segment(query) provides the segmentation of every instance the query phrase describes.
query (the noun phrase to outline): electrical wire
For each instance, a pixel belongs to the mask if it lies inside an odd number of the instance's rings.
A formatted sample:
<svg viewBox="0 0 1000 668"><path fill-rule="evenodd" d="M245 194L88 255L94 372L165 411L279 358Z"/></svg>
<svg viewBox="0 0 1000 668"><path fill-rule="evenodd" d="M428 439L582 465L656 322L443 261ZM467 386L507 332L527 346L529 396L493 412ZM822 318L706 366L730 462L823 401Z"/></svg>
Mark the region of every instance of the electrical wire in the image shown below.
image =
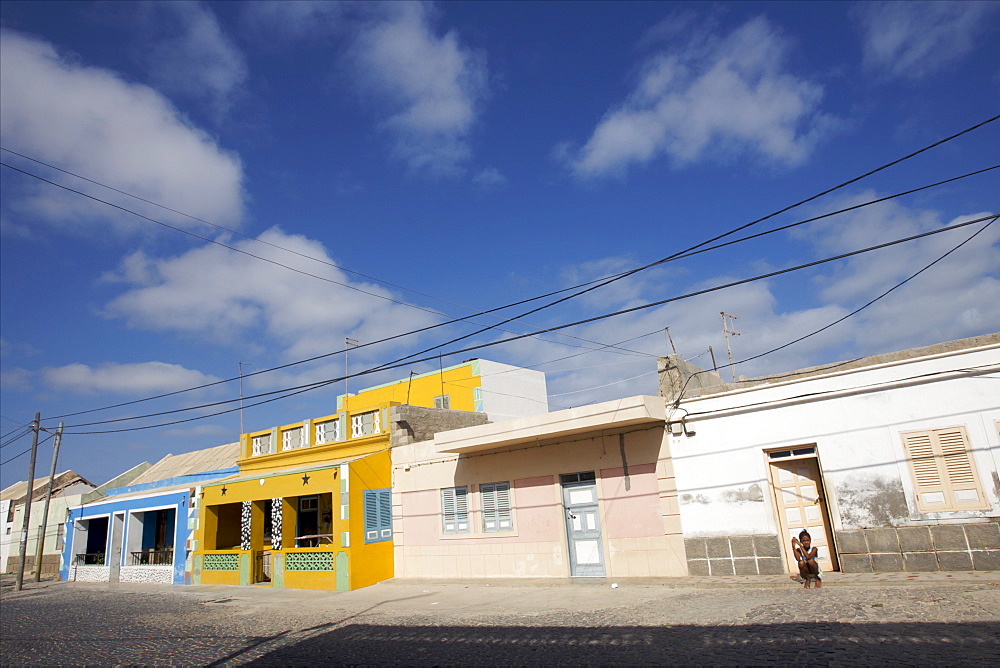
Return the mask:
<svg viewBox="0 0 1000 668"><path fill-rule="evenodd" d="M702 295L847 258L949 231L987 220L991 220L984 229L999 216L991 215L865 248L786 268L665 299L552 327L551 330L572 327ZM271 398L250 404L246 407L253 407L330 385L348 378L354 378L369 375L378 371L405 366L405 363L392 366L382 365L356 373L297 386L243 397L244 400L265 397ZM179 409L123 418L68 425L67 428L76 428L158 417L233 403L239 399L234 399ZM113 430L78 432L63 432L75 434L99 434L148 429L204 419L241 409L237 407L209 414L165 423ZM490 347L532 336L526 333L446 353L450 356ZM439 356L432 356L415 361L420 362L436 360ZM977 235L973 235L961 244L966 243Z"/></svg>
<svg viewBox="0 0 1000 668"><path fill-rule="evenodd" d="M2 462L0 462L0 466L5 465L31 451L33 447L30 447L18 454ZM50 434L49 436L39 442L37 445L41 446L54 436Z"/></svg>
<svg viewBox="0 0 1000 668"><path fill-rule="evenodd" d="M1000 167L999 164L948 179L809 218L776 228L716 245L712 245L678 255L668 260L673 261L739 243L854 210L986 172ZM92 409L55 416L49 419L58 419L118 408L236 381L240 377L233 377L214 382L143 398ZM490 314L504 309L522 305L540 299L549 297L599 281L624 276L626 272L588 282L478 313L477 315ZM356 346L356 348L363 348L428 331L443 326L459 322L465 319L455 319L383 338ZM344 351L338 350L245 374L242 378L247 378L341 354ZM590 342L601 347L580 354L621 346L623 342L615 344L603 344L596 342ZM568 359L578 355L572 355L561 359ZM407 359L402 357L392 363ZM564 342L550 342L566 345Z"/></svg>
<svg viewBox="0 0 1000 668"><path fill-rule="evenodd" d="M29 425L28 427L21 429L17 435L11 437L7 440L0 444L0 448L6 447L16 441L25 436L33 430ZM6 436L3 438L7 438Z"/></svg>
<svg viewBox="0 0 1000 668"><path fill-rule="evenodd" d="M755 360L781 350L825 331L859 313L926 271L971 241L996 221L1000 216L993 215L969 222L979 222L990 219L985 225L963 241L917 271L859 307L842 317L818 329L775 348L739 361L733 366ZM691 375L685 382L672 405L674 409L678 407L691 380L697 375L710 372L710 370L702 370Z"/></svg>
<svg viewBox="0 0 1000 668"><path fill-rule="evenodd" d="M167 228L303 275L347 288L367 295L446 318L453 318L447 324L464 321L483 315L492 315L492 311L477 311L473 308L442 299L356 272L351 272L381 283L473 311L473 314L462 318L454 318L447 314L365 290L346 283L307 272L293 267L249 252L219 241L208 238L144 215L132 210L58 183L0 161L0 165L53 186L63 189L112 207ZM235 231L155 203L48 164L8 149L1 149L76 177L154 205L258 242L338 269L349 271L338 265L253 237ZM596 345L603 344L567 334L559 335L584 341ZM515 319L510 319L501 324L512 322L529 327L535 326ZM568 287L556 292L563 292L576 288ZM529 301L545 298L540 296L529 299ZM480 325L469 320L471 324Z"/></svg>

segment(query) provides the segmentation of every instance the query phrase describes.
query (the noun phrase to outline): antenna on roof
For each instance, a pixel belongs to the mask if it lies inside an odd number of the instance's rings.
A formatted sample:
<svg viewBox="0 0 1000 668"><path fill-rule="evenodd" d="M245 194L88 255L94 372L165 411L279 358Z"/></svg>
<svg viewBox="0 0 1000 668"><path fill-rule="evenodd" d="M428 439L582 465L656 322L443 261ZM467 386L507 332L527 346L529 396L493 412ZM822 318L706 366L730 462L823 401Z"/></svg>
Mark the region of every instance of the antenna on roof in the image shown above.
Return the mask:
<svg viewBox="0 0 1000 668"><path fill-rule="evenodd" d="M736 379L730 341L730 336L739 336L741 332L735 331L734 321L740 316L719 312L722 317L724 335L726 340L730 369L733 383Z"/></svg>

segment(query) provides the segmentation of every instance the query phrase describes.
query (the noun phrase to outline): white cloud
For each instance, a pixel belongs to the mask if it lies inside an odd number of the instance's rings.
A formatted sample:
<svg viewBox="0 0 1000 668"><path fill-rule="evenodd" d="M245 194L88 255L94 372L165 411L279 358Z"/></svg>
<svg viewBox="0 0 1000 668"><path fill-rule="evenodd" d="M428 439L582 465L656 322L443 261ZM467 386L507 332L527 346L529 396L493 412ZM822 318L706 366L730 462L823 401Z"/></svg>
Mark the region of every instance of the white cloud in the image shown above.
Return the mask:
<svg viewBox="0 0 1000 668"><path fill-rule="evenodd" d="M239 225L243 213L242 166L238 157L220 148L214 139L191 124L165 98L147 86L130 83L112 71L81 65L76 59L58 54L52 44L4 29L0 43L0 135L5 146L156 202L182 203L186 212L222 225ZM20 224L19 218L33 217L80 231L81 223L135 229L136 220L110 208L40 183L17 181L9 174L5 184L5 223ZM192 221L156 210L153 217L191 228ZM66 180L71 187L81 188L80 181ZM140 206L133 200L125 201L130 208Z"/></svg>
<svg viewBox="0 0 1000 668"><path fill-rule="evenodd" d="M916 80L952 66L976 47L976 39L1000 5L994 2L961 2L945 1L931 2L910 1L906 2L867 2L857 5L855 15L861 25L864 42L864 64L891 77Z"/></svg>
<svg viewBox="0 0 1000 668"><path fill-rule="evenodd" d="M197 338L240 345L244 342L282 350L286 359L297 359L342 349L345 335L367 342L426 325L433 321L430 314L301 274L214 245L193 249L179 256L157 259L138 251L126 257L115 279L129 285L129 289L106 306L108 315L125 318L131 327L178 333ZM246 240L235 244L239 249L386 297L395 297L388 290L373 284L353 281L341 270L318 263L313 264L282 251ZM328 262L332 261L321 243L271 228L260 236L263 241ZM359 359L369 353L359 351Z"/></svg>
<svg viewBox="0 0 1000 668"><path fill-rule="evenodd" d="M634 89L626 101L609 111L597 126L587 143L577 151L563 147L556 152L564 154L578 177L623 173L630 165L646 163L666 154L676 166L707 159L726 160L743 153L755 155L773 163L795 165L804 161L819 138L835 123L832 117L816 112L824 92L821 86L785 71L789 42L764 18L755 18L724 37L695 35L682 47L658 53L645 63Z"/></svg>
<svg viewBox="0 0 1000 668"><path fill-rule="evenodd" d="M484 188L495 188L507 184L507 178L495 168L490 167L484 169L473 177L473 183Z"/></svg>
<svg viewBox="0 0 1000 668"><path fill-rule="evenodd" d="M425 3L368 3L273 2L248 4L244 11L244 24L260 39L287 42L324 38L342 46L340 65L346 68L354 86L372 106L372 117L390 140L392 155L417 173L432 177L463 175L471 154L470 135L488 91L487 72L484 56L463 44L457 31L442 32L435 28L433 4Z"/></svg>
<svg viewBox="0 0 1000 668"><path fill-rule="evenodd" d="M172 391L215 382L218 378L174 364L155 362L122 364L110 362L96 367L78 363L59 367L45 367L41 373L43 379L51 387L80 394L107 392L129 395L140 395Z"/></svg>
<svg viewBox="0 0 1000 668"><path fill-rule="evenodd" d="M386 5L388 10L382 19L368 22L362 29L351 54L357 68L357 84L379 95L391 111L381 124L394 138L394 153L413 170L433 175L454 175L461 172L471 153L468 136L476 118L477 108L487 93L486 67L481 56L462 46L456 33L436 34L425 4Z"/></svg>
<svg viewBox="0 0 1000 668"><path fill-rule="evenodd" d="M139 5L144 33L140 59L147 68L158 89L207 102L217 122L225 117L247 78L246 58L223 31L215 15L207 6L194 2L171 2L167 3L144 3Z"/></svg>
<svg viewBox="0 0 1000 668"><path fill-rule="evenodd" d="M31 387L31 381L32 375L30 371L22 368L5 368L0 373L0 387L13 391L28 391Z"/></svg>

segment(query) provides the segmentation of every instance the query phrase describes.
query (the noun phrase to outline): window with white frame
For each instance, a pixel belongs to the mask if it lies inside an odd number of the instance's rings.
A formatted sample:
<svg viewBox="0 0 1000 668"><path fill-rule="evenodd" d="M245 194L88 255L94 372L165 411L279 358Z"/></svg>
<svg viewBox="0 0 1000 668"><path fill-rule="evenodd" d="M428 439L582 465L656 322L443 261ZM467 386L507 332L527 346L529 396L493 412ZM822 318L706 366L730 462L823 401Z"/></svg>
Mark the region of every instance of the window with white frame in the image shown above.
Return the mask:
<svg viewBox="0 0 1000 668"><path fill-rule="evenodd" d="M970 449L968 436L964 426L902 433L902 439L914 481L918 509L922 512L934 512L950 510L979 509L987 507Z"/></svg>
<svg viewBox="0 0 1000 668"><path fill-rule="evenodd" d="M252 450L251 452L252 456L257 456L271 453L271 433L254 436L252 437L251 442Z"/></svg>
<svg viewBox="0 0 1000 668"><path fill-rule="evenodd" d="M284 451L294 449L301 447L303 442L302 435L302 428L300 427L290 429L282 430L282 450Z"/></svg>
<svg viewBox="0 0 1000 668"><path fill-rule="evenodd" d="M450 395L445 394L445 395L436 396L434 399L434 407L440 409L450 409Z"/></svg>
<svg viewBox="0 0 1000 668"><path fill-rule="evenodd" d="M468 486L441 489L442 505L443 533L450 534L469 533L470 529L468 497Z"/></svg>
<svg viewBox="0 0 1000 668"><path fill-rule="evenodd" d="M380 418L380 411L373 411L352 415L352 438L376 434L381 431Z"/></svg>
<svg viewBox="0 0 1000 668"><path fill-rule="evenodd" d="M481 484L480 489L484 532L496 532L511 531L513 527L509 481Z"/></svg>
<svg viewBox="0 0 1000 668"><path fill-rule="evenodd" d="M339 419L327 420L329 421L320 422L315 425L316 443L319 444L338 441L340 440Z"/></svg>

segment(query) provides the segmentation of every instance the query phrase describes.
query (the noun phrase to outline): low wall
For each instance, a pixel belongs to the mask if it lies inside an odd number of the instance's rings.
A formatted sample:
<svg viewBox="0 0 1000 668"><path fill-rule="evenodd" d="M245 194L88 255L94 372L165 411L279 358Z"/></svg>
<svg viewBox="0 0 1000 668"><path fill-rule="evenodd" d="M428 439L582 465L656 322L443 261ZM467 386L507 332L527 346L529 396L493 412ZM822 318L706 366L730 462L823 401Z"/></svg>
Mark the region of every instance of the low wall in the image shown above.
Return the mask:
<svg viewBox="0 0 1000 668"><path fill-rule="evenodd" d="M993 521L982 523L948 524L926 526L886 527L835 532L840 567L843 572L912 572L947 571L1000 570L1000 524Z"/></svg>
<svg viewBox="0 0 1000 668"><path fill-rule="evenodd" d="M684 540L689 575L737 575L780 574L785 572L778 535L768 534L756 534L754 535L698 537L686 538Z"/></svg>

